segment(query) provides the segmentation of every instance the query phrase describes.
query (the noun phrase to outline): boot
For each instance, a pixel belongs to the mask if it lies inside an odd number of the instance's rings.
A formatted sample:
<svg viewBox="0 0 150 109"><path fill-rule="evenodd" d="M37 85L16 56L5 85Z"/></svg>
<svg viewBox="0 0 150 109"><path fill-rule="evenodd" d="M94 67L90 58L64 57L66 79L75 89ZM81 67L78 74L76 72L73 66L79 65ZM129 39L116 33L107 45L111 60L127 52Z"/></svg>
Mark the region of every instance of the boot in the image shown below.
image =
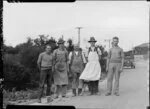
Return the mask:
<svg viewBox="0 0 150 109"><path fill-rule="evenodd" d="M81 95L82 89L80 87L78 90L78 95Z"/></svg>
<svg viewBox="0 0 150 109"><path fill-rule="evenodd" d="M95 94L94 93L94 86L92 86L91 91L91 95Z"/></svg>
<svg viewBox="0 0 150 109"><path fill-rule="evenodd" d="M96 86L95 81L92 87L93 91L92 89L92 94L95 95L96 93Z"/></svg>
<svg viewBox="0 0 150 109"><path fill-rule="evenodd" d="M38 101L40 104L41 100L43 93L43 88L40 88L38 94L39 92L38 97Z"/></svg>
<svg viewBox="0 0 150 109"><path fill-rule="evenodd" d="M91 82L89 82L88 85L89 92L91 92Z"/></svg>
<svg viewBox="0 0 150 109"><path fill-rule="evenodd" d="M92 80L91 83L90 88L91 86L90 91L91 95L95 94L94 93L94 85Z"/></svg>
<svg viewBox="0 0 150 109"><path fill-rule="evenodd" d="M41 103L41 98L38 98L37 102L40 103Z"/></svg>
<svg viewBox="0 0 150 109"><path fill-rule="evenodd" d="M46 96L51 96L52 94L52 92L49 87L46 91Z"/></svg>
<svg viewBox="0 0 150 109"><path fill-rule="evenodd" d="M53 101L54 100L50 97L47 98L47 103L49 103Z"/></svg>
<svg viewBox="0 0 150 109"><path fill-rule="evenodd" d="M98 86L96 86L96 93L94 94L99 95L101 95L100 91L98 90Z"/></svg>
<svg viewBox="0 0 150 109"><path fill-rule="evenodd" d="M119 92L115 92L114 95L119 96L120 95Z"/></svg>
<svg viewBox="0 0 150 109"><path fill-rule="evenodd" d="M111 94L112 93L108 92L104 95L106 96L110 96Z"/></svg>
<svg viewBox="0 0 150 109"><path fill-rule="evenodd" d="M72 89L73 96L76 96L76 89Z"/></svg>
<svg viewBox="0 0 150 109"><path fill-rule="evenodd" d="M98 94L98 81L96 81L95 84L95 94Z"/></svg>

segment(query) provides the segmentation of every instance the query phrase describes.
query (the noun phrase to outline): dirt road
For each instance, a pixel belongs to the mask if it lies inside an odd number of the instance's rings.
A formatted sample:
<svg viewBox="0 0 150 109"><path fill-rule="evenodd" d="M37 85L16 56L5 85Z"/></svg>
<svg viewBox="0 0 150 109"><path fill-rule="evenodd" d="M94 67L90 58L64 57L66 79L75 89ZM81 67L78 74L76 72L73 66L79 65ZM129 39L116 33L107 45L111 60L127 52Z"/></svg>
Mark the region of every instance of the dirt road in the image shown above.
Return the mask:
<svg viewBox="0 0 150 109"><path fill-rule="evenodd" d="M136 69L124 69L124 71L121 75L120 80L120 96L113 96L115 95L109 96L105 96L106 88L106 80L105 80L99 84L99 89L101 93L101 95L97 96L82 96L66 98L64 101L54 102L53 102L50 104L46 104L46 99L43 99L42 101L43 103L41 104L37 103L33 103L30 105L72 105L76 107L77 108L93 108L112 109L146 109L146 108L149 104L149 99L148 86L149 73L148 66L148 62L144 61L142 61L136 63Z"/></svg>

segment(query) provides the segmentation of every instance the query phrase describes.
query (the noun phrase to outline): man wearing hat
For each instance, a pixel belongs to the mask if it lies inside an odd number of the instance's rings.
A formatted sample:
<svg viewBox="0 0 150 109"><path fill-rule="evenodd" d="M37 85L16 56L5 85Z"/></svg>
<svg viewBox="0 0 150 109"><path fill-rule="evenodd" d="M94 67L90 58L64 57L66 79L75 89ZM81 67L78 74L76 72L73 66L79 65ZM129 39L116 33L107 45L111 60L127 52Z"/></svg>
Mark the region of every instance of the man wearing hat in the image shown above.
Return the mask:
<svg viewBox="0 0 150 109"><path fill-rule="evenodd" d="M70 70L72 74L73 79L72 86L72 90L73 96L76 96L77 95L76 90L77 88L78 90L78 95L81 95L82 90L83 86L83 81L81 80L79 80L79 78L81 74L84 69L85 63L86 65L86 60L84 55L82 51L82 49L81 51L78 45L75 45L74 48L73 52L70 52L69 56Z"/></svg>
<svg viewBox="0 0 150 109"><path fill-rule="evenodd" d="M53 67L54 75L54 83L57 87L57 91L56 92L57 96L56 97L60 98L65 97L67 89L68 81L68 75L69 69L68 65L69 61L68 54L67 50L65 49L64 42L65 42L61 37L58 42L58 44L59 48L55 50L53 55L54 57L53 59L54 63Z"/></svg>
<svg viewBox="0 0 150 109"><path fill-rule="evenodd" d="M99 94L98 91L98 85L101 73L101 67L99 61L101 57L101 52L99 48L95 46L96 41L97 42L94 37L91 37L89 41L88 42L92 45L89 47L87 59L88 61L85 68L80 77L80 79L87 80L85 81L90 81L89 83L89 87L90 93L91 95L95 94Z"/></svg>

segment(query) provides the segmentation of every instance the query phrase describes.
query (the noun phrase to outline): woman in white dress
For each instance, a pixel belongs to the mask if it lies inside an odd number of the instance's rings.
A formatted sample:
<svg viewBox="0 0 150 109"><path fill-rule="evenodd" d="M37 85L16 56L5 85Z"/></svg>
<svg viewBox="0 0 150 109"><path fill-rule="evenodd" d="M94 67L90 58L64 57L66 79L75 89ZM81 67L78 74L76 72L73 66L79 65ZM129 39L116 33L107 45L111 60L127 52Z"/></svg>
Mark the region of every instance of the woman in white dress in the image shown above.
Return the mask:
<svg viewBox="0 0 150 109"><path fill-rule="evenodd" d="M97 47L95 47L95 45L96 41L94 37L92 37L91 36L90 41L88 41L91 45L91 46L88 51L88 57L87 55L88 61L88 63L87 63L85 68L82 73L80 77L80 79L84 80L89 81L89 90L91 95L95 94L99 94L98 91L99 93L98 89L98 85L101 73L101 67L99 61L101 56L101 52L99 48Z"/></svg>

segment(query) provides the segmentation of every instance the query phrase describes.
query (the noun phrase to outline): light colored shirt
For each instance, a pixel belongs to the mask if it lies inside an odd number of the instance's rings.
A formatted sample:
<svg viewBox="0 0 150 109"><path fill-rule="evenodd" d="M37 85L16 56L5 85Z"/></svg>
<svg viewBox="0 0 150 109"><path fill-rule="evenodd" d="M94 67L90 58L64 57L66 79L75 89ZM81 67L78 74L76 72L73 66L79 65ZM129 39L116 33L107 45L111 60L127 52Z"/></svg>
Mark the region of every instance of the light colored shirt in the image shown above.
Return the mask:
<svg viewBox="0 0 150 109"><path fill-rule="evenodd" d="M82 55L83 63L86 63L86 61L84 53L82 51ZM70 52L69 57L69 65L71 62L72 52ZM77 56L79 52L78 51L74 51Z"/></svg>
<svg viewBox="0 0 150 109"><path fill-rule="evenodd" d="M48 53L44 52L40 54L38 58L37 63L41 65L41 67L48 68L52 66L53 57L52 53L50 54L46 54Z"/></svg>
<svg viewBox="0 0 150 109"><path fill-rule="evenodd" d="M97 49L98 55L102 55L102 54L101 50L97 47ZM87 49L85 53L85 57L89 57L88 56L89 49ZM91 50L94 51L94 48L96 47L91 47Z"/></svg>
<svg viewBox="0 0 150 109"><path fill-rule="evenodd" d="M97 47L98 55L102 55L102 54L101 50ZM96 47L91 47L92 51L94 51L94 48Z"/></svg>

